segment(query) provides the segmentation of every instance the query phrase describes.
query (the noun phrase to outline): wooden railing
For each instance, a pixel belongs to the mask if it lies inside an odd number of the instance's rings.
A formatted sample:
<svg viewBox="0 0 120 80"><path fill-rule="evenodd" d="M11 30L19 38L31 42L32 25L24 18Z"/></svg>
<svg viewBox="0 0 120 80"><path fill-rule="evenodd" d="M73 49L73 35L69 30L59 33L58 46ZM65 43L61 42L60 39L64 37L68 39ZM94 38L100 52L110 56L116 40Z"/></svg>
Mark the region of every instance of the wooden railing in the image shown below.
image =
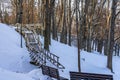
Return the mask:
<svg viewBox="0 0 120 80"><path fill-rule="evenodd" d="M30 45L29 45L28 49L29 47L29 51L31 51L30 54L32 54L34 57L32 59L36 57L37 59L40 58L40 60L37 60L34 62L41 64L41 65L45 64L46 64L46 60L50 61L50 62L58 68L61 69L65 69L65 67L61 64L59 62L59 57L54 54L53 54L48 51L44 49L40 50L38 50L34 47ZM42 61L40 62L38 61ZM40 63L42 62L42 64Z"/></svg>
<svg viewBox="0 0 120 80"><path fill-rule="evenodd" d="M26 26L22 28L22 36L23 34L26 41L26 47L27 45L29 52L30 50L30 56L33 61L37 64L41 65L45 65L46 64L46 60L47 60L57 67L57 68L61 69L65 69L65 68L61 63L60 65L59 58L59 57L52 53L51 53L48 51L42 48L41 45L39 38L39 37L35 31L32 27L33 26ZM17 31L20 33L19 25ZM29 33L26 33L27 32Z"/></svg>
<svg viewBox="0 0 120 80"><path fill-rule="evenodd" d="M51 53L48 51L44 49L42 49L42 52L46 55L46 59L49 61L58 68L61 69L65 69L65 67L63 65L59 63L59 57L52 53Z"/></svg>
<svg viewBox="0 0 120 80"><path fill-rule="evenodd" d="M32 54L33 55L35 55L31 58L34 59L35 57L35 62L41 64L41 65L46 64L46 60L50 61L50 62L58 68L61 69L65 69L65 68L61 63L60 65L59 58L59 57L54 54L49 52L49 51L46 50L41 47L41 43L40 43L38 38L39 38L34 30L32 30L29 28L27 28L29 32L30 30L32 33L25 34L26 44L29 50ZM39 60L36 60L37 59ZM42 62L39 62L40 61Z"/></svg>
<svg viewBox="0 0 120 80"><path fill-rule="evenodd" d="M58 80L69 80L67 78L63 77L60 76L59 73L58 69L48 66L42 65L42 71L43 75L45 75L49 76Z"/></svg>

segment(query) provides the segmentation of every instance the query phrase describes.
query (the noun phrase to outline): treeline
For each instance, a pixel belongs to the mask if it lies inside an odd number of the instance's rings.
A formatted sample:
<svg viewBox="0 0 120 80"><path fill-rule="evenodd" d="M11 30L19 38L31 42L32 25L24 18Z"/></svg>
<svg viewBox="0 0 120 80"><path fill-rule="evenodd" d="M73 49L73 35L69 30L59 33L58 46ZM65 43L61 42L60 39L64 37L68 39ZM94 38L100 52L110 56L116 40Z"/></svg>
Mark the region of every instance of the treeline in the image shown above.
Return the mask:
<svg viewBox="0 0 120 80"><path fill-rule="evenodd" d="M68 44L70 47L72 44L72 38L73 36L76 41L78 49L78 56L80 55L80 50L85 50L89 52L95 50L101 53L104 49L104 55L108 56L108 60L107 67L111 69L112 72L112 60L113 52L117 53L114 55L119 55L120 43L120 1L118 0L11 0L11 9L12 11L10 16L6 11L6 18L4 16L4 19L6 19L10 18L9 24L13 24L21 22L18 20L22 19L22 22L20 23L27 24L33 24L40 23L44 29L44 33L45 39L44 44L45 44L44 48L48 50L49 50L49 46L51 43L51 37L55 40L57 40L61 42L61 43ZM1 20L3 16L4 15L0 15ZM22 6L20 6L20 2L22 2ZM79 62L79 58L81 57L77 57ZM38 30L36 31L40 32L40 30ZM81 65L77 66L80 67L80 66ZM59 33L60 35L57 34Z"/></svg>

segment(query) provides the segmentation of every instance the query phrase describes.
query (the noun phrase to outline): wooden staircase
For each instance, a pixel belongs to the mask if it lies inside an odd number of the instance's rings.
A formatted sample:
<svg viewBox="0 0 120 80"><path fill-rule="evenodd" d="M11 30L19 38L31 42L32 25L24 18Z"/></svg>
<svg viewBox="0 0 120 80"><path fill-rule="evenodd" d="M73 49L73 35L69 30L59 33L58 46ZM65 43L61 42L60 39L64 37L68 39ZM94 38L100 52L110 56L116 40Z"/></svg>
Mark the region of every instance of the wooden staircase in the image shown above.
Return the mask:
<svg viewBox="0 0 120 80"><path fill-rule="evenodd" d="M29 52L30 50L30 56L32 60L34 63L40 65L38 66L45 65L46 65L47 60L48 61L52 63L53 65L60 69L65 69L65 68L59 61L59 57L54 54L49 52L49 51L46 50L41 47L41 44L38 38L40 38L36 35L35 31L33 31L28 30L28 31L23 33L25 33L26 47L27 45Z"/></svg>

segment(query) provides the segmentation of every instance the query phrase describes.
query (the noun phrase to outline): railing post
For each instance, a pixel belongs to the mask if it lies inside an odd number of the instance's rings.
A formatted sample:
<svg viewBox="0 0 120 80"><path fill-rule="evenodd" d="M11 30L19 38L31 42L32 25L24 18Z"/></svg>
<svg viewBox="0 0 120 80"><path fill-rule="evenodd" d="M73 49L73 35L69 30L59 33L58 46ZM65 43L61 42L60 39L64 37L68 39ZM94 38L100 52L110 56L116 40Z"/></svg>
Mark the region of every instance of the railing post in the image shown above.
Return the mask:
<svg viewBox="0 0 120 80"><path fill-rule="evenodd" d="M59 63L59 58L57 56L57 67L59 67L58 61Z"/></svg>
<svg viewBox="0 0 120 80"><path fill-rule="evenodd" d="M50 61L51 63L52 56L50 53Z"/></svg>
<svg viewBox="0 0 120 80"><path fill-rule="evenodd" d="M45 61L45 65L46 63L46 50L45 53L45 57L44 55Z"/></svg>

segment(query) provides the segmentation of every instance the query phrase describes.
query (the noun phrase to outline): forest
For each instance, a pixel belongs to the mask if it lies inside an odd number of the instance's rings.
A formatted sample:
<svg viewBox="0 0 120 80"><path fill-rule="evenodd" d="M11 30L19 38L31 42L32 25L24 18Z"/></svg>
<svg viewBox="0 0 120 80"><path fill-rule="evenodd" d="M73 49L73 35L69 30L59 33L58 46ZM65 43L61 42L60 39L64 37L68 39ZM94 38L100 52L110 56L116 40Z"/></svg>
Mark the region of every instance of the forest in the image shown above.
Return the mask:
<svg viewBox="0 0 120 80"><path fill-rule="evenodd" d="M118 0L6 0L0 2L0 22L3 23L10 25L21 24L23 28L25 24L38 24L40 25L35 28L35 31L39 34L44 36L44 49L48 50L49 52L49 45L51 45L51 38L62 43L70 46L74 46L78 48L78 68L79 72L81 71L80 64L80 51L83 50L89 52L97 51L100 54L107 56L107 66L113 73L112 62L112 57L115 56L120 56L120 1Z"/></svg>

